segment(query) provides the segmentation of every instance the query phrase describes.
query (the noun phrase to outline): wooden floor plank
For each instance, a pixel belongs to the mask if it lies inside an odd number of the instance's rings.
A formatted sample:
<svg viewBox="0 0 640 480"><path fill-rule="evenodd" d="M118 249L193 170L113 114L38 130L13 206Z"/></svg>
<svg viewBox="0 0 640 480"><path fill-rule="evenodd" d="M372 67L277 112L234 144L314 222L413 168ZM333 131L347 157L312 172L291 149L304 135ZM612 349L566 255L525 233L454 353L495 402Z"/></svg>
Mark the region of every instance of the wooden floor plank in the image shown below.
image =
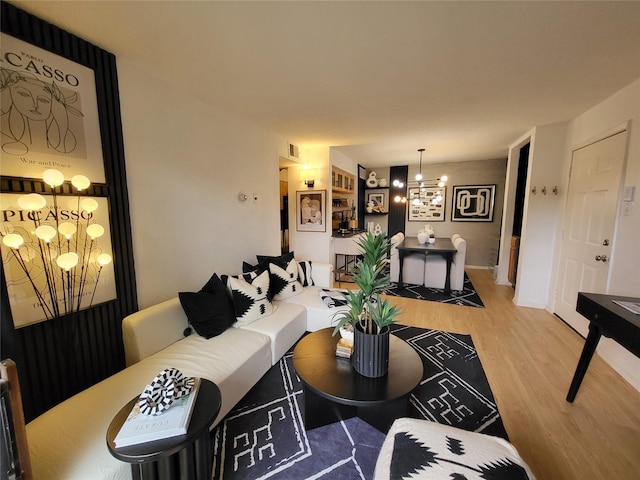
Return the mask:
<svg viewBox="0 0 640 480"><path fill-rule="evenodd" d="M567 403L565 398L585 340L558 318L545 310L515 306L512 301L513 288L494 284L490 270L468 269L468 274L484 303L486 308L458 306L394 297L389 297L404 310L399 323L471 335L486 373L511 440L539 480L640 480L640 394L596 354L593 359L574 403Z"/></svg>

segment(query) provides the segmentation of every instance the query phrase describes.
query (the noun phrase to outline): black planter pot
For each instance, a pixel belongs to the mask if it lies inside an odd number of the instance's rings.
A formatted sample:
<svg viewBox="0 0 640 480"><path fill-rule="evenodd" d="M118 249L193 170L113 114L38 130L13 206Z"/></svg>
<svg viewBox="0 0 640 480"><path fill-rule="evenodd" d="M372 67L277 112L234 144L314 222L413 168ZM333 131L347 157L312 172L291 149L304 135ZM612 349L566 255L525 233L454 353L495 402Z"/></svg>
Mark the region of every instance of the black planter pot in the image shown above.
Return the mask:
<svg viewBox="0 0 640 480"><path fill-rule="evenodd" d="M354 329L354 349L351 358L351 362L354 369L360 374L366 377L373 378L377 378L386 375L388 371L389 353L389 340L390 330L388 326L383 327L379 334L366 334L357 323Z"/></svg>

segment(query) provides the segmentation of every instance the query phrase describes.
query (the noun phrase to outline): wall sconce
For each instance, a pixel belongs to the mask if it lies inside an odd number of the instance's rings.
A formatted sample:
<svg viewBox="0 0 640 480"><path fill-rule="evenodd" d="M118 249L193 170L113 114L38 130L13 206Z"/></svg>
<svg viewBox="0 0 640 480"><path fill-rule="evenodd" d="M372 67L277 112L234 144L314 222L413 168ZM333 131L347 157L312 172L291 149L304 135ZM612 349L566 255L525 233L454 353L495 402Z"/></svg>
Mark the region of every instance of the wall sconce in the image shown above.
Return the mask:
<svg viewBox="0 0 640 480"><path fill-rule="evenodd" d="M304 166L301 174L301 178L305 179L304 182L307 188L313 188L315 184L315 178L317 175L317 169L309 166Z"/></svg>

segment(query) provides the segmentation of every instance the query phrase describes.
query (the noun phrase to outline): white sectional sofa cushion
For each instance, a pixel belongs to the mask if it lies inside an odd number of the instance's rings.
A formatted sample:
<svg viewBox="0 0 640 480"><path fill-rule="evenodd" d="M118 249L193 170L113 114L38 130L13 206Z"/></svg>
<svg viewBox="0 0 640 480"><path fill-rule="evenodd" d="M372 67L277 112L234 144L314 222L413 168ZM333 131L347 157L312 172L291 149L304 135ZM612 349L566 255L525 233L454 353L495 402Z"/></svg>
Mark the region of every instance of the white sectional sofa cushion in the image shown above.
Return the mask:
<svg viewBox="0 0 640 480"><path fill-rule="evenodd" d="M209 379L218 385L222 394L222 405L212 429L268 370L307 330L328 327L335 309L327 308L319 299L318 288L331 288L333 275L332 265L313 262L312 275L315 285L306 287L302 294L274 302L275 312L246 325L229 328L219 335L205 340L194 332L185 337L184 332L190 324L178 297L138 311L123 320L123 338L127 368L70 398L30 422L26 427L32 468L35 480L118 480L131 478L130 466L111 457L106 444L106 431L113 417L130 400L141 393L145 386L161 371L169 367L176 367L185 375Z"/></svg>
<svg viewBox="0 0 640 480"><path fill-rule="evenodd" d="M195 376L208 379L216 383L222 392L222 407L216 422L223 417L264 374L271 365L272 358L269 337L256 332L231 328L221 335L207 340L197 335L190 335L72 397L27 424L27 434L32 468L35 480L131 479L130 466L110 456L106 443L106 431L113 417L126 403L141 392L144 388L159 372L168 367L175 367L187 376Z"/></svg>
<svg viewBox="0 0 640 480"><path fill-rule="evenodd" d="M306 311L307 321L307 331L314 331L334 325L333 317L335 313L348 308L347 306L331 308L327 307L318 293L321 288L333 288L333 266L330 264L312 262L312 277L314 282L314 286L306 286L301 294L287 298L277 303L291 303L305 306Z"/></svg>

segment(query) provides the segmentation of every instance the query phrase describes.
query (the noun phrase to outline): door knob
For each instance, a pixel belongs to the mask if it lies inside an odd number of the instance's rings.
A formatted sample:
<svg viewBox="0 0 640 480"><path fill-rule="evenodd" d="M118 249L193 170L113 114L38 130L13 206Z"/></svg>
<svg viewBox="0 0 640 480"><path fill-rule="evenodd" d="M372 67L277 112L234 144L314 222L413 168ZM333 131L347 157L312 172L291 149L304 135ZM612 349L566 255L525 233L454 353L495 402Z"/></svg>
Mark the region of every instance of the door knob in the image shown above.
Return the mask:
<svg viewBox="0 0 640 480"><path fill-rule="evenodd" d="M610 243L608 239L604 239L603 244L603 246L608 246Z"/></svg>
<svg viewBox="0 0 640 480"><path fill-rule="evenodd" d="M598 261L606 262L608 258L607 255L596 255L595 260Z"/></svg>

